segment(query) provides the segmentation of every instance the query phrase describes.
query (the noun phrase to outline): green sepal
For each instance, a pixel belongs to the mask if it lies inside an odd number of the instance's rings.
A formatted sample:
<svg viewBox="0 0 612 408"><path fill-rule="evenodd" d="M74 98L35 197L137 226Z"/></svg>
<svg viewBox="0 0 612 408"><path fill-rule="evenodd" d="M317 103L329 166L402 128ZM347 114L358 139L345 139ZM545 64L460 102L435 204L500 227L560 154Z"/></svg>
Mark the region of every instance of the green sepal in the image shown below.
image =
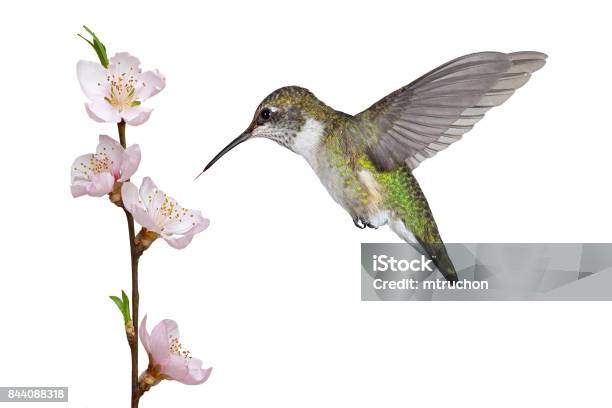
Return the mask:
<svg viewBox="0 0 612 408"><path fill-rule="evenodd" d="M104 68L108 68L109 62L105 46L99 39L91 29L84 25L83 28L92 36L92 40L87 39L82 34L76 34L80 37L83 38L86 42L90 44L96 53L100 61Z"/></svg>
<svg viewBox="0 0 612 408"><path fill-rule="evenodd" d="M115 303L122 315L126 324L131 320L130 315L130 310L129 299L123 290L121 299L116 296L109 296L110 299Z"/></svg>

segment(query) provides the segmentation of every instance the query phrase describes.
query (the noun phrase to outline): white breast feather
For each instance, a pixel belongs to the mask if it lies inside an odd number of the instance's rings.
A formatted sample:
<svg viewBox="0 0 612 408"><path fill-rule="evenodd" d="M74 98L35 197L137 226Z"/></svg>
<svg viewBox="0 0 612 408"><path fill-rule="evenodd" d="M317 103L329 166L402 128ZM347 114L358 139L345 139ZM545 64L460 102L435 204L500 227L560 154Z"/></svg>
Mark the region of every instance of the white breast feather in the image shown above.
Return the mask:
<svg viewBox="0 0 612 408"><path fill-rule="evenodd" d="M296 137L292 147L293 151L299 154L305 158L313 168L316 166L316 153L318 149L324 133L324 125L320 122L312 118L308 118L302 127L296 135Z"/></svg>

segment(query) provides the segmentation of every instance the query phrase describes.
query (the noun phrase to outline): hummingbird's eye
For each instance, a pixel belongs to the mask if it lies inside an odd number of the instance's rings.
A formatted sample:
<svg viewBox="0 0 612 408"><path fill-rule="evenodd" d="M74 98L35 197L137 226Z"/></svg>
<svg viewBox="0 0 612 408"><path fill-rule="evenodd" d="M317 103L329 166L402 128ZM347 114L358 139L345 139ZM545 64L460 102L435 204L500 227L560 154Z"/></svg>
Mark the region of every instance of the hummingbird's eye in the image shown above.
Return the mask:
<svg viewBox="0 0 612 408"><path fill-rule="evenodd" d="M263 121L267 121L270 119L271 115L271 110L268 108L264 108L260 113L260 119Z"/></svg>

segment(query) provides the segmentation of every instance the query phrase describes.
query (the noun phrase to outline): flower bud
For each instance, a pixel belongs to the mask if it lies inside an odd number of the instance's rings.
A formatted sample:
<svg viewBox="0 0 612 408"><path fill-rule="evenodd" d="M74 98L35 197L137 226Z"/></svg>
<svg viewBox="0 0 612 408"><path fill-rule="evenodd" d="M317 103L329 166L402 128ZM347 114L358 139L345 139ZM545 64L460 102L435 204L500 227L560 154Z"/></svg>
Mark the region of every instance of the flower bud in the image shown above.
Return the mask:
<svg viewBox="0 0 612 408"><path fill-rule="evenodd" d="M120 182L115 182L113 188L113 189L109 194L109 200L114 204L120 207L124 206L123 205L121 198L121 189L122 183Z"/></svg>
<svg viewBox="0 0 612 408"><path fill-rule="evenodd" d="M143 394L151 389L150 388L160 383L164 378L161 374L159 370L159 366L155 367L149 364L149 366L139 377L138 387L141 394Z"/></svg>
<svg viewBox="0 0 612 408"><path fill-rule="evenodd" d="M127 321L125 324L126 335L128 339L128 342L130 345L135 344L136 340L136 334L134 326L132 320Z"/></svg>
<svg viewBox="0 0 612 408"><path fill-rule="evenodd" d="M135 242L138 252L142 253L151 246L151 244L160 236L153 231L147 229L143 227L140 231L135 238Z"/></svg>

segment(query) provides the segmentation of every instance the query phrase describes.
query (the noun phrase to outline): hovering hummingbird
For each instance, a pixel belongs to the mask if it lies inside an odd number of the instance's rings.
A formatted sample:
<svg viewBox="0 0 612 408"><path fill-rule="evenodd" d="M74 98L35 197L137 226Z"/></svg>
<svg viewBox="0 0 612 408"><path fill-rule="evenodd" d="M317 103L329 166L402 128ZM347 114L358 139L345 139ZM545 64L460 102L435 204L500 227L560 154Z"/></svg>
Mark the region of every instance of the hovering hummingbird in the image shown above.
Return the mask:
<svg viewBox="0 0 612 408"><path fill-rule="evenodd" d="M420 163L458 140L478 122L490 108L501 104L530 79L531 74L544 66L547 55L537 52L519 52L513 53L481 52L460 57L442 65L385 97L357 115L350 115L333 109L318 99L307 89L295 86L280 88L265 98L258 107L250 125L242 134L232 141L207 164L201 174L210 168L219 158L244 141L258 137L268 138L304 157L335 201L347 211L358 228L375 228L387 224L398 235L430 258L447 280L457 281L457 274L438 232L437 226L426 199L412 172Z"/></svg>

